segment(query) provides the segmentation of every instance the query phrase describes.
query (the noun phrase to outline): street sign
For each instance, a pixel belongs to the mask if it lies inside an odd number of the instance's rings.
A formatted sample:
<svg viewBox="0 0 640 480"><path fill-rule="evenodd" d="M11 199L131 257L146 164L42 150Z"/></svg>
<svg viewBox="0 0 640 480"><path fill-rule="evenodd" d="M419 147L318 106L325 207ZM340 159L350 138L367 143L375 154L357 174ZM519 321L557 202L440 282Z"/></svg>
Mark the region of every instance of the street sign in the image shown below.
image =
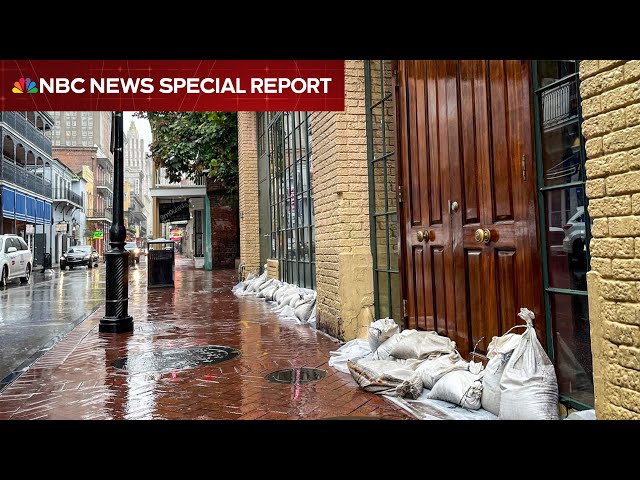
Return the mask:
<svg viewBox="0 0 640 480"><path fill-rule="evenodd" d="M26 235L34 235L35 233L35 225L31 224L26 224Z"/></svg>
<svg viewBox="0 0 640 480"><path fill-rule="evenodd" d="M95 231L93 235L93 239L102 239L104 238L102 229L97 231Z"/></svg>
<svg viewBox="0 0 640 480"><path fill-rule="evenodd" d="M63 232L63 233L68 231L68 223L64 222L60 222L60 223L55 224L55 231L58 232Z"/></svg>

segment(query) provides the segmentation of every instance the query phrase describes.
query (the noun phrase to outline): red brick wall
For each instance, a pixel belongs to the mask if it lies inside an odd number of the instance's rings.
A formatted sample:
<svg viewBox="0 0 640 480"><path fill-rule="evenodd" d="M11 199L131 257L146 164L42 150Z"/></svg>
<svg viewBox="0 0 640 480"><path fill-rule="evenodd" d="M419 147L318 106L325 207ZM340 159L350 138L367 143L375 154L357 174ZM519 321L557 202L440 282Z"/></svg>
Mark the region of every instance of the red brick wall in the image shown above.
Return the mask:
<svg viewBox="0 0 640 480"><path fill-rule="evenodd" d="M235 260L239 253L238 248L239 233L238 208L238 200L237 195L232 196L224 193L219 186L208 180L207 185L207 193L210 201L211 223L212 255L212 263L214 268L235 268Z"/></svg>
<svg viewBox="0 0 640 480"><path fill-rule="evenodd" d="M53 147L52 156L60 161L75 173L81 172L83 164L89 166L95 175L96 169L96 148L90 147ZM96 192L95 181L94 184L93 199L97 198ZM96 208L96 206L86 206L90 208Z"/></svg>

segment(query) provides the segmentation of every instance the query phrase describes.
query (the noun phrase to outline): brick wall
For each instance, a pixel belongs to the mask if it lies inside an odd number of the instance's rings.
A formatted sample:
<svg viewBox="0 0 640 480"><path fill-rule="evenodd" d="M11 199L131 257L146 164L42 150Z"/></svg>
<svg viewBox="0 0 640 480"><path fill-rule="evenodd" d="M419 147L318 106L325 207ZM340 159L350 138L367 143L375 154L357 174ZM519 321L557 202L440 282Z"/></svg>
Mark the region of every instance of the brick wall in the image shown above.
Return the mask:
<svg viewBox="0 0 640 480"><path fill-rule="evenodd" d="M214 268L235 268L235 260L237 256L238 234L238 198L234 195L229 195L225 194L222 186L216 184L207 178L207 193L210 202L211 224L212 264Z"/></svg>
<svg viewBox="0 0 640 480"><path fill-rule="evenodd" d="M258 178L257 155L256 122L256 112L238 112L238 151L239 185L240 235L240 260L245 266L246 275L251 272L257 273L260 267L259 222L258 199Z"/></svg>
<svg viewBox="0 0 640 480"><path fill-rule="evenodd" d="M589 212L593 220L591 245L591 270L588 274L589 303L597 417L607 419L640 419L640 61L602 60L581 61L580 68L583 126L587 156L586 169L587 177L586 192L589 198Z"/></svg>
<svg viewBox="0 0 640 480"><path fill-rule="evenodd" d="M372 265L369 238L369 215L366 122L364 91L364 61L345 61L345 112L315 112L312 118L313 138L313 181L316 235L316 279L318 295L317 304L318 328L332 335L345 340L364 336L373 311Z"/></svg>
<svg viewBox="0 0 640 480"><path fill-rule="evenodd" d="M75 173L78 173L82 171L84 166L88 167L94 174L96 170L96 157L97 151L95 147L52 147L52 157L57 159L69 168ZM92 176L91 181L91 185L87 184L87 188L91 188L91 196L95 199L97 193L95 187ZM91 209L96 208L96 205L85 205L85 209Z"/></svg>

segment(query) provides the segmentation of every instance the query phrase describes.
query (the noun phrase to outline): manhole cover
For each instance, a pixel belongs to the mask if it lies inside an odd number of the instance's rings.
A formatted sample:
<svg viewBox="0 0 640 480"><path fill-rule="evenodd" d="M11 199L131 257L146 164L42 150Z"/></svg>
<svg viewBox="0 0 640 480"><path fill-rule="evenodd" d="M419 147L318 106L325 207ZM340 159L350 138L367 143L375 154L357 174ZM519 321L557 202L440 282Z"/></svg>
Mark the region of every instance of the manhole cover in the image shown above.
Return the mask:
<svg viewBox="0 0 640 480"><path fill-rule="evenodd" d="M240 351L230 347L220 346L198 346L142 353L119 358L112 362L112 367L132 373L155 372L166 370L183 369L195 368L200 365L217 363L233 359L239 355Z"/></svg>
<svg viewBox="0 0 640 480"><path fill-rule="evenodd" d="M265 376L268 381L274 383L283 383L294 384L310 382L320 380L326 376L327 371L313 368L297 368L295 369L284 369L273 372Z"/></svg>

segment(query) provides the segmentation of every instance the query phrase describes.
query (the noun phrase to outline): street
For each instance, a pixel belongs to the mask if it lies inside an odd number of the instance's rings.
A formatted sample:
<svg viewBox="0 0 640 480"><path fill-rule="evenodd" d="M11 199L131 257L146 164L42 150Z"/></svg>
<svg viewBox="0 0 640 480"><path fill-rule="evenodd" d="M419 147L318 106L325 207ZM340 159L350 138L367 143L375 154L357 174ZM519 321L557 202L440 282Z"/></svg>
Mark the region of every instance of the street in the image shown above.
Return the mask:
<svg viewBox="0 0 640 480"><path fill-rule="evenodd" d="M11 282L7 288L0 291L0 390L13 379L17 373L25 369L100 306L105 302L105 265L102 261L99 267L90 270L85 267L77 267L73 270L60 271L56 269L53 274L44 274L41 270L33 273L30 284L23 285L16 281ZM136 267L130 267L130 279L135 284L130 287L131 292L140 278L145 264L143 259L140 270Z"/></svg>

